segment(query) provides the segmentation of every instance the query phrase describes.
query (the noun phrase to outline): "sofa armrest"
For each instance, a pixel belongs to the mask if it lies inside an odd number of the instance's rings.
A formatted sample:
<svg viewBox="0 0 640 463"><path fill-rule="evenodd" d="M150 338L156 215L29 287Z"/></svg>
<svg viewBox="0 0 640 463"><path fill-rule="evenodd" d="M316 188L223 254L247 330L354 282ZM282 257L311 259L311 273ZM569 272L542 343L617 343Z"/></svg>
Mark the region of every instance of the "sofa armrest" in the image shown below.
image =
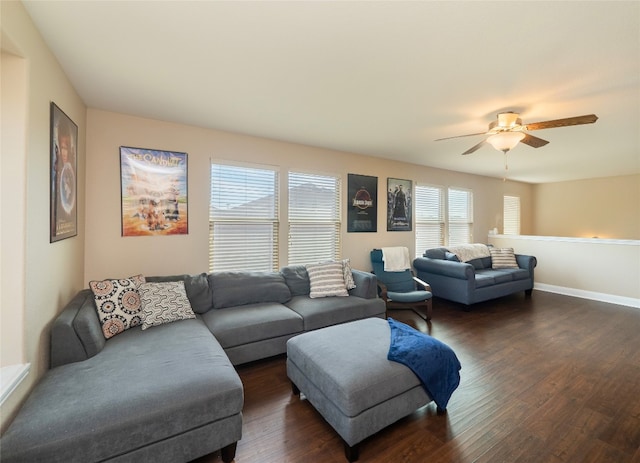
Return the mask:
<svg viewBox="0 0 640 463"><path fill-rule="evenodd" d="M537 261L536 257L528 255L515 254L516 260L519 268L524 269L529 271L532 278L534 269L537 265Z"/></svg>
<svg viewBox="0 0 640 463"><path fill-rule="evenodd" d="M54 321L51 330L51 355L50 364L51 368L65 364L85 360L95 355L102 350L105 344L105 340L95 308L92 292L86 289L80 291L65 307Z"/></svg>
<svg viewBox="0 0 640 463"><path fill-rule="evenodd" d="M472 264L451 261L438 259L433 259L425 257L419 257L413 260L414 267L419 271L429 273L465 280L471 280L475 279L475 270Z"/></svg>
<svg viewBox="0 0 640 463"><path fill-rule="evenodd" d="M352 274L356 288L349 290L349 295L369 299L374 299L378 297L377 282L377 278L374 274L355 269L352 269Z"/></svg>

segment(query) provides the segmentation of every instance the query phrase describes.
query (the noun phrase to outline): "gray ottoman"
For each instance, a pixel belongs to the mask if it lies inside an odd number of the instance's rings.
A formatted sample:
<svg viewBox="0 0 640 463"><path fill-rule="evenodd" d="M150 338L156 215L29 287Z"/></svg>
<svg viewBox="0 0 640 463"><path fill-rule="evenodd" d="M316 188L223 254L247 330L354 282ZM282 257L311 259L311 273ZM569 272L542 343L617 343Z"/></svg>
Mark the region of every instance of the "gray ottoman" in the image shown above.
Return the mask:
<svg viewBox="0 0 640 463"><path fill-rule="evenodd" d="M344 440L346 457L350 461L358 460L358 445L361 441L432 401L417 377L407 366L386 359L390 344L390 329L387 321L379 318L369 318L304 333L289 340L287 344L287 373L296 394L302 392L314 407Z"/></svg>

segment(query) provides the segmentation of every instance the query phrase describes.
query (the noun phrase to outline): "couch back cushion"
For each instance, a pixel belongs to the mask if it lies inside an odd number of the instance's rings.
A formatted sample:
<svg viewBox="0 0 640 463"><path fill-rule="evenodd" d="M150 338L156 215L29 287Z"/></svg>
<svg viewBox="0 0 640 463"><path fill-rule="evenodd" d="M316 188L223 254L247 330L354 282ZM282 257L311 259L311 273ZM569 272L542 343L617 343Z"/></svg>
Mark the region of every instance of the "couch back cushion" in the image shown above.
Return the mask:
<svg viewBox="0 0 640 463"><path fill-rule="evenodd" d="M291 292L292 297L297 296L308 295L310 292L310 281L305 265L291 265L282 268L280 272L283 276L287 285Z"/></svg>
<svg viewBox="0 0 640 463"><path fill-rule="evenodd" d="M468 261L467 263L473 265L474 269L477 270L488 269L492 268L492 262L491 257L481 257L483 258L479 258Z"/></svg>
<svg viewBox="0 0 640 463"><path fill-rule="evenodd" d="M425 257L427 257L433 259L446 259L445 254L448 252L446 247L438 247L436 248L427 249L423 255Z"/></svg>
<svg viewBox="0 0 640 463"><path fill-rule="evenodd" d="M208 275L209 284L213 293L213 308L218 309L249 304L269 302L285 303L291 299L292 295L283 275L275 272L247 272L215 272Z"/></svg>
<svg viewBox="0 0 640 463"><path fill-rule="evenodd" d="M211 287L206 273L194 275L184 275L161 276L146 277L146 281L155 283L164 282L183 281L185 286L186 293L192 308L195 313L204 314L212 308L213 304L213 296Z"/></svg>

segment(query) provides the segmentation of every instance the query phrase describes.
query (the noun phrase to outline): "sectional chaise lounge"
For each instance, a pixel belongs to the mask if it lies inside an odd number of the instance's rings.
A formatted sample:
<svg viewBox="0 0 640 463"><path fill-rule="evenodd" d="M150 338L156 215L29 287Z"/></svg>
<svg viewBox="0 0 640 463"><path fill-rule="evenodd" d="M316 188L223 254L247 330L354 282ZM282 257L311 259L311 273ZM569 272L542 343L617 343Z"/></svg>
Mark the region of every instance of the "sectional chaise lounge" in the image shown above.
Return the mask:
<svg viewBox="0 0 640 463"><path fill-rule="evenodd" d="M376 276L357 270L344 273L354 279L337 291L342 297L314 297L333 293L315 284L323 273L315 268L295 265L282 268L280 272L219 272L207 274L147 277L139 288L146 321L109 318L110 302L98 315L95 292L123 280L109 280L79 292L54 321L51 332L51 366L29 396L0 442L2 463L27 462L185 462L220 450L224 462L232 462L242 430L243 386L234 366L286 352L286 342L298 334L329 326L371 317L385 318L385 304L377 295ZM120 291L120 301L127 305L127 297ZM181 293L189 300L185 306Z"/></svg>

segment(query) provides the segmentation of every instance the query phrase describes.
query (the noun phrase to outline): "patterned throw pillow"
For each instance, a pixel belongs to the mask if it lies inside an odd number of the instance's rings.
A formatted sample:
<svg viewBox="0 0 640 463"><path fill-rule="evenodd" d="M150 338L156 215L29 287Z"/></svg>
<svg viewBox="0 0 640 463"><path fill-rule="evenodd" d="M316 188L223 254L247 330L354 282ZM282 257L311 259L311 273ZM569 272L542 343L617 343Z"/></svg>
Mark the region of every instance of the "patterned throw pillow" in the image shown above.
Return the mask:
<svg viewBox="0 0 640 463"><path fill-rule="evenodd" d="M100 281L90 281L89 285L93 293L97 311L102 327L103 336L108 339L130 328L141 324L142 318L140 299L138 287L146 281L142 274L125 279L112 279Z"/></svg>
<svg viewBox="0 0 640 463"><path fill-rule="evenodd" d="M349 259L342 260L343 270L343 274L345 285L347 290L350 290L356 288L356 285L354 281Z"/></svg>
<svg viewBox="0 0 640 463"><path fill-rule="evenodd" d="M494 269L515 268L519 268L516 260L513 248L498 248L490 247L489 249L491 254L492 268Z"/></svg>
<svg viewBox="0 0 640 463"><path fill-rule="evenodd" d="M142 330L155 326L180 320L196 318L186 294L184 281L176 281L172 282L146 283L141 285L138 289L141 300L143 316Z"/></svg>
<svg viewBox="0 0 640 463"><path fill-rule="evenodd" d="M310 282L310 292L309 297L316 298L332 296L347 296L349 295L345 285L343 266L342 262L325 262L327 263L314 264L306 266Z"/></svg>

